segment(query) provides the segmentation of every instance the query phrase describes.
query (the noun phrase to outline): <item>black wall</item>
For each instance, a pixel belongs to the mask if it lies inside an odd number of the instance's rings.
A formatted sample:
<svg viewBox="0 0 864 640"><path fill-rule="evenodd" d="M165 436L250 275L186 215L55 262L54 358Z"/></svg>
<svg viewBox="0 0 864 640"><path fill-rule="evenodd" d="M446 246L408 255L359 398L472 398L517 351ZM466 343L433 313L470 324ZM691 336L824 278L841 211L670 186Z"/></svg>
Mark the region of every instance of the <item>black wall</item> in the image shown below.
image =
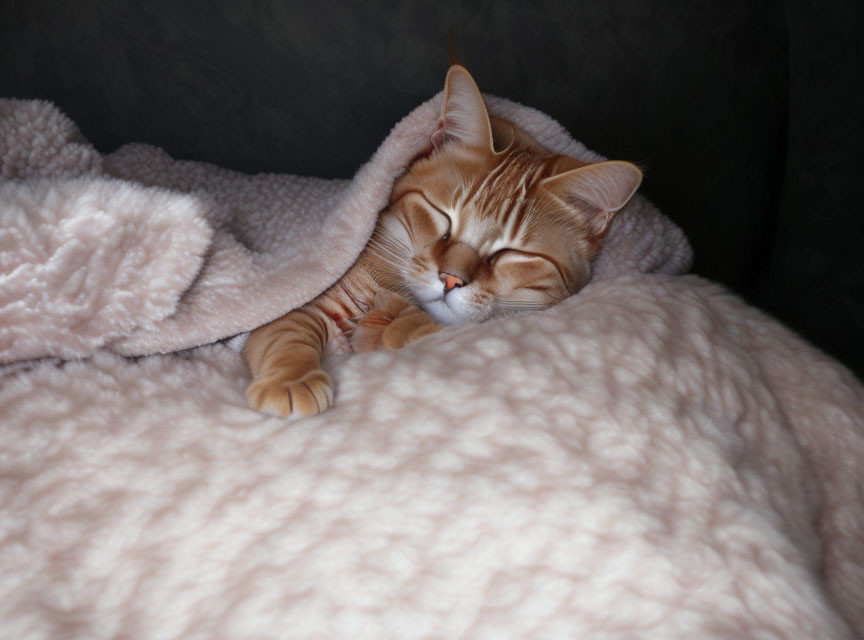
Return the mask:
<svg viewBox="0 0 864 640"><path fill-rule="evenodd" d="M732 287L864 374L864 214L858 187L864 141L862 83L864 4L858 0L644 0L560 0L461 2L289 2L274 0L160 3L135 0L7 1L0 3L0 96L52 99L79 124L85 135L104 153L133 140L159 145L176 157L208 161L247 172L270 171L345 178L367 159L398 118L442 88L448 35L454 27L461 57L485 91L534 106L552 115L587 145L611 157L638 161L647 169L643 192L686 230L696 250L695 272Z"/></svg>

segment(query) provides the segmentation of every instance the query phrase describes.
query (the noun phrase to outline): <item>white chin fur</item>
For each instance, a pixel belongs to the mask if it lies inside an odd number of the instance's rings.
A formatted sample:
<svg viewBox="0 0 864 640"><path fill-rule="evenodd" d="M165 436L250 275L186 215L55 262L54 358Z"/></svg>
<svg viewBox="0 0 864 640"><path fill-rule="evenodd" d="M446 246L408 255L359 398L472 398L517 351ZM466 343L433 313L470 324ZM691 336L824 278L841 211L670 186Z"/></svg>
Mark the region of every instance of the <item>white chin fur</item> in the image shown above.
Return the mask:
<svg viewBox="0 0 864 640"><path fill-rule="evenodd" d="M486 318L477 317L476 311L472 313L460 303L460 291L453 291L443 297L443 285L436 282L437 286L433 285L418 287L412 287L412 292L422 308L426 311L439 323L445 325L455 325L481 321Z"/></svg>
<svg viewBox="0 0 864 640"><path fill-rule="evenodd" d="M444 325L454 325L464 323L466 320L458 316L446 303L442 298L435 301L424 303L421 305L434 319L437 322Z"/></svg>

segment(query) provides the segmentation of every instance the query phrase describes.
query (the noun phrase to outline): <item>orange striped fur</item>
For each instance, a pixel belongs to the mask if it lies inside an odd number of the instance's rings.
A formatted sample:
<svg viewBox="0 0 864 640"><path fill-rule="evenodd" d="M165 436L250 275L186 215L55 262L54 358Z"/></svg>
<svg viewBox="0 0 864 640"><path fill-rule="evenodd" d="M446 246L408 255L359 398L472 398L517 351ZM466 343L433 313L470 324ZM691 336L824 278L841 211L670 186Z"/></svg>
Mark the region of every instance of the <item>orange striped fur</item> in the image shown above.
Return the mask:
<svg viewBox="0 0 864 640"><path fill-rule="evenodd" d="M335 385L319 364L324 349L341 336L348 338L355 352L381 348L398 349L446 324L477 322L520 311L544 309L579 291L589 280L591 262L598 252L613 216L625 205L642 180L638 168L626 162L587 163L545 151L532 137L512 123L489 116L479 90L467 70L457 65L448 72L439 127L431 136L432 152L416 160L393 187L389 204L379 217L373 236L353 267L341 280L312 302L251 333L242 354L254 378L246 394L251 408L280 416L317 415L333 403Z"/></svg>

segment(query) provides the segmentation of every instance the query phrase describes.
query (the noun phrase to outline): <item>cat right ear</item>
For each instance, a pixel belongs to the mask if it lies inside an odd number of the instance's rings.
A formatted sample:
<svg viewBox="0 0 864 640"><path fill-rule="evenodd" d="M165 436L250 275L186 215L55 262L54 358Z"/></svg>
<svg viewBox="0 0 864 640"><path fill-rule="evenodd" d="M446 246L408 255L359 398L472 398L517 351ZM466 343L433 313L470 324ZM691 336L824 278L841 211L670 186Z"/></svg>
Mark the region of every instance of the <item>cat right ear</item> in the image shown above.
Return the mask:
<svg viewBox="0 0 864 640"><path fill-rule="evenodd" d="M481 94L476 84L468 71L460 65L452 65L449 70L446 79L441 116L438 127L431 137L432 146L436 149L449 140L457 140L464 144L493 151L493 140L489 116Z"/></svg>
<svg viewBox="0 0 864 640"><path fill-rule="evenodd" d="M599 242L603 239L614 215L626 205L638 188L642 179L642 171L632 163L620 161L604 161L585 165L545 179L541 182L551 194L572 207L587 223L589 237ZM577 164L581 164L577 160L570 160ZM569 164L564 157L564 165Z"/></svg>

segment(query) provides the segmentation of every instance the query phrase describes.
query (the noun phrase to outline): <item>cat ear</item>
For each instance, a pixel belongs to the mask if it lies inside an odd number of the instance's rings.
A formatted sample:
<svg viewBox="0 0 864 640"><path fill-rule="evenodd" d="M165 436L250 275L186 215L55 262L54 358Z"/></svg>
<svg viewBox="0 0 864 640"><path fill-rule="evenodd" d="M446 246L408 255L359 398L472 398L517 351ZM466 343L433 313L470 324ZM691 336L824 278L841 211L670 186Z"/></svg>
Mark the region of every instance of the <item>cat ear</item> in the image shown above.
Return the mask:
<svg viewBox="0 0 864 640"><path fill-rule="evenodd" d="M615 214L624 207L639 187L642 179L642 172L632 163L617 161L606 161L587 165L567 171L546 179L542 183L553 195L579 210L580 214L587 218L590 237L603 237Z"/></svg>
<svg viewBox="0 0 864 640"><path fill-rule="evenodd" d="M507 150L512 145L516 138L516 134L515 125L510 122L494 116L490 116L490 127L493 138L493 147L496 153L500 153Z"/></svg>
<svg viewBox="0 0 864 640"><path fill-rule="evenodd" d="M448 71L445 86L441 117L438 128L431 136L433 148L438 148L448 140L458 140L464 144L488 150L493 150L493 141L490 121L484 101L476 84L467 70L459 65L452 65Z"/></svg>
<svg viewBox="0 0 864 640"><path fill-rule="evenodd" d="M541 154L548 155L549 151L545 148L523 129L512 122L495 116L490 116L490 122L493 139L493 145L496 153L501 153L507 150L515 143L519 144Z"/></svg>

